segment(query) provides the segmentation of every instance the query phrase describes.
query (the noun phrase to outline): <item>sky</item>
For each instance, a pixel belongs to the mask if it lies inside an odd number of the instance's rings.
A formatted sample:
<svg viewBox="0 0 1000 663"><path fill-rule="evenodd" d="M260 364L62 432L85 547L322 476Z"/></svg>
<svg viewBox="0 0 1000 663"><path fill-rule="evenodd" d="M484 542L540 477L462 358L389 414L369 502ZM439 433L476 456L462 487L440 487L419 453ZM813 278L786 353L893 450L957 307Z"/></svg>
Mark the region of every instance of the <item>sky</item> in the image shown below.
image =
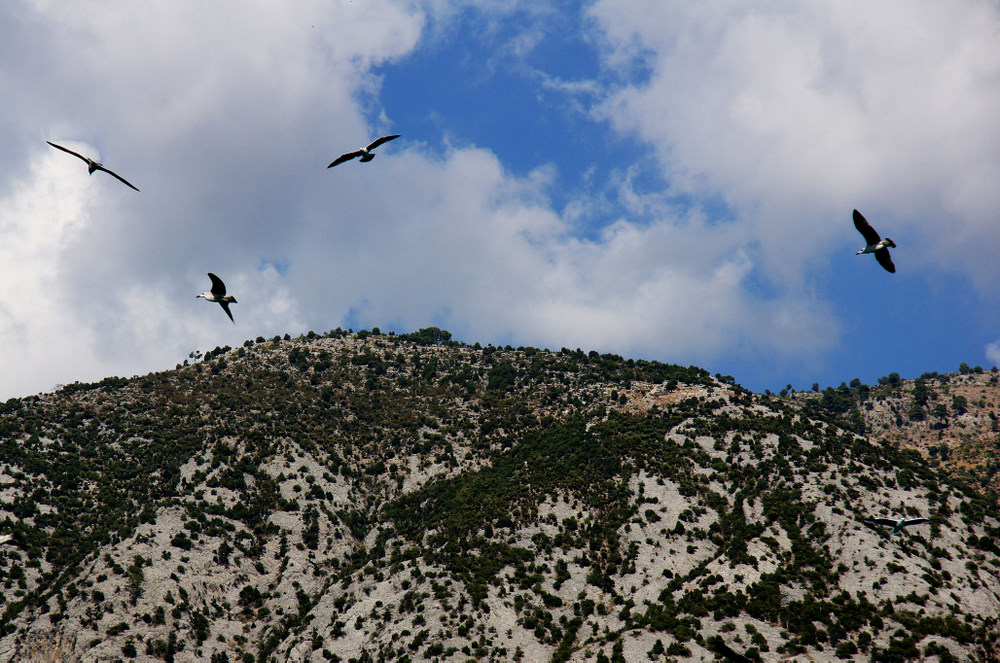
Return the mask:
<svg viewBox="0 0 1000 663"><path fill-rule="evenodd" d="M263 337L345 328L405 332L438 325L466 343L581 349L706 368L756 391L834 386L857 377L869 385L893 371L906 378L1000 361L1000 6L992 0L781 1L561 0L386 0L218 1L16 0L0 4L0 309L0 400L48 391L61 384L171 369L192 353ZM871 255L854 255L864 244L851 219L855 208L894 243L895 275L884 271ZM219 274L235 297L233 325L217 305L194 297L210 287L207 272ZM335 158L390 132L401 137L376 149L376 159L325 168ZM46 143L55 142L102 162L142 190L138 193Z"/></svg>

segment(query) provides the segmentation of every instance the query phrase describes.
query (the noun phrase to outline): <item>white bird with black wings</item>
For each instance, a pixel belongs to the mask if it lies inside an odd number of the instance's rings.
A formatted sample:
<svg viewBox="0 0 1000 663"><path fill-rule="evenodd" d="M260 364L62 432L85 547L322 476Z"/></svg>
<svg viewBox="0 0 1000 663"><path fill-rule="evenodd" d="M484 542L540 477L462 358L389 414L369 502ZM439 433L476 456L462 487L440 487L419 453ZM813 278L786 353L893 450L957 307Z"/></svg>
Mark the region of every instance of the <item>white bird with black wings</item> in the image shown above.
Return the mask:
<svg viewBox="0 0 1000 663"><path fill-rule="evenodd" d="M376 157L371 151L385 143L399 137L401 135L388 135L379 138L372 142L364 148L356 151L345 153L329 164L327 168L331 168L347 161L360 157L361 162L368 162Z"/></svg>
<svg viewBox="0 0 1000 663"><path fill-rule="evenodd" d="M67 148L53 143L49 141L46 141L50 146L75 156L87 163L90 175L99 170L108 173L126 185L139 192L139 189L111 170L106 168L99 162L93 160Z"/></svg>
<svg viewBox="0 0 1000 663"><path fill-rule="evenodd" d="M882 239L879 234L868 222L862 214L855 209L853 213L854 224L856 228L864 237L867 243L865 247L858 251L856 255L874 253L877 260L882 267L891 273L895 273L895 267L891 259L888 248L896 248L896 244L888 237Z"/></svg>
<svg viewBox="0 0 1000 663"><path fill-rule="evenodd" d="M235 297L226 294L226 287L223 281L218 277L212 273L207 273L212 282L212 287L210 291L204 292L196 295L196 298L203 298L209 301L218 302L230 319L235 325L235 321L229 307L229 303L237 303Z"/></svg>

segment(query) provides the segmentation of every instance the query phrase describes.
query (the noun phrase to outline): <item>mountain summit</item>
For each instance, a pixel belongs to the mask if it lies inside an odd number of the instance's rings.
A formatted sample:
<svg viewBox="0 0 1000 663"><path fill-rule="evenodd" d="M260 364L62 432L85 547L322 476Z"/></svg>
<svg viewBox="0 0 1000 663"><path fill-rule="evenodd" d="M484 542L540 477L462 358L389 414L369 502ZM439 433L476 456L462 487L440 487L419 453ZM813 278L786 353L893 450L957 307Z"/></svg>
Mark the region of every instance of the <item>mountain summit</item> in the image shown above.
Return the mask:
<svg viewBox="0 0 1000 663"><path fill-rule="evenodd" d="M11 400L0 406L0 530L13 538L0 546L0 660L342 661L425 660L566 661L711 660L729 650L756 661L805 655L815 660L962 660L996 657L1000 606L1000 514L995 500L894 443L870 441L802 401L757 395L703 370L591 353L457 344L441 329L398 335L362 331L248 342L238 349L218 348L193 365L142 377L69 385L52 394ZM929 518L895 535L865 520Z"/></svg>

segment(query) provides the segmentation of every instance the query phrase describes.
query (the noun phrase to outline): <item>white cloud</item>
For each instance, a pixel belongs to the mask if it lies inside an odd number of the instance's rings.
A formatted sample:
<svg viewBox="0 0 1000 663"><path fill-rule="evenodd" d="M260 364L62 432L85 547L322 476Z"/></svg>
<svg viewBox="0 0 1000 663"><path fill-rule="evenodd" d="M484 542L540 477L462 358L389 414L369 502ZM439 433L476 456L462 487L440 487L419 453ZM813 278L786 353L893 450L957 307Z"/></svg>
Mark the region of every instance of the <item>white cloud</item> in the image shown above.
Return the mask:
<svg viewBox="0 0 1000 663"><path fill-rule="evenodd" d="M624 170L561 208L553 204L561 175L552 163L517 178L484 146L439 147L412 136L380 107L376 64L405 58L423 45L429 27L471 6L496 18L500 4L372 1L299 3L294 12L272 3L36 4L29 18L0 14L10 44L32 44L30 57L12 60L0 84L0 95L17 102L0 110L20 137L0 139L13 157L0 165L0 224L5 272L0 278L0 343L9 348L0 397L47 388L53 384L170 367L190 352L255 337L347 326L445 326L463 339L556 347L567 346L692 363L742 352L788 363L808 360L839 344L840 324L810 286L810 271L822 267L831 244L857 244L849 219L851 206L874 210L870 219L889 218L924 237L923 259L961 270L949 258L995 232L984 213L994 196L997 130L986 121L995 93L980 87L996 71L986 49L992 14L970 22L919 3L892 6L915 34L876 39L890 19L863 6L770 4L755 13L713 3L598 2L591 13L602 34L606 64L630 75L645 68L649 81L629 78L598 110L617 129L651 145L672 190L651 195L635 184L642 167ZM405 135L380 149L374 163L325 168L332 158L385 130ZM70 141L141 187L139 194L44 144L44 139ZM237 299L234 327L217 307L193 298L207 287L206 271L221 275ZM721 195L733 207L733 221L710 220L698 205ZM949 237L931 224L927 210L953 215ZM915 36L937 21L944 36L929 47ZM583 90L589 105L598 84L584 81L564 89ZM976 109L941 96L963 94ZM694 204L678 207L675 194L686 194ZM936 258L930 241L944 243Z"/></svg>
<svg viewBox="0 0 1000 663"><path fill-rule="evenodd" d="M985 351L985 355L989 361L993 362L993 366L1000 366L1000 340L987 344Z"/></svg>
<svg viewBox="0 0 1000 663"><path fill-rule="evenodd" d="M295 10L265 2L147 4L83 2L70 6L41 2L0 13L6 44L20 46L16 57L6 57L0 91L6 100L3 118L19 130L6 136L5 145L20 161L5 160L0 206L5 272L0 278L0 340L8 350L0 397L49 388L55 383L170 367L191 349L238 343L252 332L280 333L305 326L299 303L270 264L282 259L299 217L333 152L369 137L363 114L379 86L371 65L400 57L416 46L424 16L389 0L297 3ZM220 311L193 298L207 286L207 270L222 273L241 303L233 308L239 324L235 329ZM85 164L44 144L47 138L102 160L143 190L136 194L102 172L88 177Z"/></svg>
<svg viewBox="0 0 1000 663"><path fill-rule="evenodd" d="M294 13L270 3L187 4L134 7L127 3L35 4L31 19L4 17L15 38L31 30L37 59L9 73L20 86L33 86L16 121L31 128L21 147L30 169L0 200L0 218L10 231L4 250L10 269L1 284L0 339L18 351L4 378L5 393L23 393L70 381L170 367L190 350L237 343L246 337L346 326L350 320L409 328L441 323L468 338L558 346L569 344L635 354L710 357L722 347L767 348L769 352L809 353L832 342L837 328L822 304L802 297L755 297L747 279L755 265L741 228L708 226L700 215L686 216L647 200L634 202L647 213L639 225L622 219L589 241L574 236L573 219L600 201L579 200L562 215L547 198L559 175L547 164L522 179L509 174L489 151L471 146L429 156L418 141L399 141L381 148L377 162L324 169L332 157L370 138L364 116L377 108L378 82L371 65L404 56L415 48L427 19L419 9L384 0L362 3L303 3ZM143 190L139 195L101 173L89 178L80 162L45 145L43 138L66 141L84 153L96 155ZM193 298L206 287L207 270L221 275L237 299L235 328L218 309ZM805 329L800 345L787 343L787 331ZM430 11L446 19L448 10L429 3Z"/></svg>
<svg viewBox="0 0 1000 663"><path fill-rule="evenodd" d="M839 329L823 303L812 301L767 301L753 295L746 280L752 266L738 245L746 238L735 228L709 228L701 216L679 223L672 218L642 226L621 219L593 240L580 240L544 197L553 175L541 172L520 180L508 174L488 151L469 148L453 151L438 162L411 152L378 166L381 180L392 183L393 195L362 201L364 207L343 210L348 221L335 230L327 249L294 251L290 280L302 279L302 289L315 274L329 274L330 290L314 293L313 311L356 311L368 325L393 322L406 329L441 323L463 338L560 347L567 344L621 353L662 356L667 353L679 360L713 357L724 347L764 348L778 354L811 354L835 341ZM369 175L357 169L343 173L350 186ZM313 324L322 328L343 324L343 317L323 324ZM314 231L323 235L322 221Z"/></svg>
<svg viewBox="0 0 1000 663"><path fill-rule="evenodd" d="M995 3L973 0L950 4L905 0L876 4L857 2L770 2L751 6L722 2L661 2L654 0L599 0L590 11L603 39L606 63L627 77L626 84L609 96L599 113L619 129L651 143L674 190L699 196L722 194L760 241L759 268L775 282L794 285L836 246L857 240L848 220L853 206L866 210L877 226L897 228L896 235L909 235L909 262L963 273L985 288L1000 276L1000 266L988 256L1000 238L995 211L1000 205L1000 125L1000 60L996 57L1000 20Z"/></svg>

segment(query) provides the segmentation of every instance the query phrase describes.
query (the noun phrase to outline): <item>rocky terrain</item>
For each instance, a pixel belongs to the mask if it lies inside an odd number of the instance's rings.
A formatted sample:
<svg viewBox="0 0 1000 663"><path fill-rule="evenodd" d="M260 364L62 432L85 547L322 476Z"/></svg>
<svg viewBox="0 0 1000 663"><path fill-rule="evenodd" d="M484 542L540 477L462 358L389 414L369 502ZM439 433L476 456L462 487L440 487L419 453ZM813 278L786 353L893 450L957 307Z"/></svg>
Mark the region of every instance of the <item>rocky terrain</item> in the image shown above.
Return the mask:
<svg viewBox="0 0 1000 663"><path fill-rule="evenodd" d="M926 373L915 380L903 380L895 373L880 379L879 385L869 386L855 381L851 387L843 383L838 389L828 388L821 393L796 394L791 399L802 401L815 412L832 416L846 427L875 440L887 442L897 447L917 450L927 462L994 494L1000 490L1000 372L995 368L988 371L963 364L956 373Z"/></svg>
<svg viewBox="0 0 1000 663"><path fill-rule="evenodd" d="M925 437L910 413L906 385L879 385L861 399L856 387L791 397L756 395L706 371L580 351L461 345L435 328L401 336L362 332L251 340L238 349L218 348L188 366L132 379L114 378L0 404L0 530L15 536L0 548L0 660L337 661L577 661L714 660L721 642L754 660L985 660L999 656L1000 510L985 478L995 434L951 444L959 422L970 433L990 421L989 373L970 373L934 383ZM865 518L918 516L932 519L895 535ZM937 400L949 405L945 418L933 413Z"/></svg>

